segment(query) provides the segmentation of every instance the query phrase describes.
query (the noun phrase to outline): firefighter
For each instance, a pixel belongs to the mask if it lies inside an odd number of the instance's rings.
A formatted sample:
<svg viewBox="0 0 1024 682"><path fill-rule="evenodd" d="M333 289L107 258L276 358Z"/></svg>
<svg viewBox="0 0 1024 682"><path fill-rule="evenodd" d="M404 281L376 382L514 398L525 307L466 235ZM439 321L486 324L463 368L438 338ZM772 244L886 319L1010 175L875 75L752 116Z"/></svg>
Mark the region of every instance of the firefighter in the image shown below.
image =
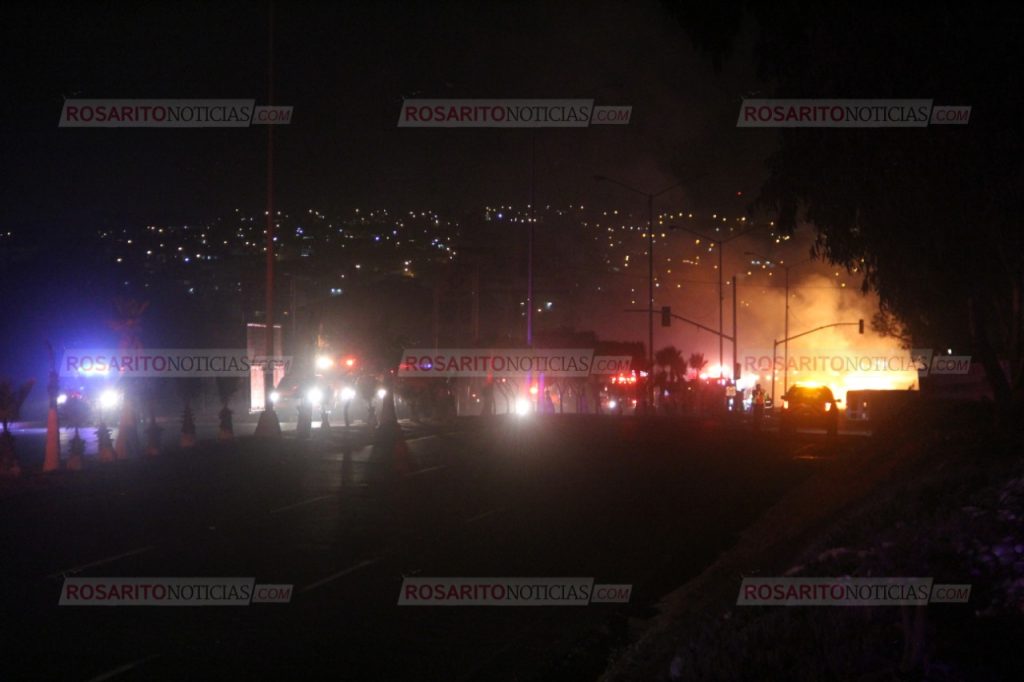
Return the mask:
<svg viewBox="0 0 1024 682"><path fill-rule="evenodd" d="M752 396L753 408L753 421L755 430L759 430L764 413L766 399L766 395L764 390L759 383L755 385Z"/></svg>

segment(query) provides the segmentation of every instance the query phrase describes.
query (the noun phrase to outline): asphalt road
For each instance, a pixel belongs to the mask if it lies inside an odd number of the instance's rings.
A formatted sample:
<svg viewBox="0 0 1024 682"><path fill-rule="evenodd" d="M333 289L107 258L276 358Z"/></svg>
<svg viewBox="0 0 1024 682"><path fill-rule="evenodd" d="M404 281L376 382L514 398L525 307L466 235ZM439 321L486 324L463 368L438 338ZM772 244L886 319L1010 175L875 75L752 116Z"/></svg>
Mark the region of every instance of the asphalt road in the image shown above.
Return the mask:
<svg viewBox="0 0 1024 682"><path fill-rule="evenodd" d="M318 434L310 441L212 443L181 453L62 474L0 499L0 547L4 547L1 678L146 680L161 679L436 679L441 680L592 679L601 672L611 648L622 644L632 616L644 615L657 598L697 574L736 539L737 534L792 485L834 457L854 456L862 439L802 434L786 439L733 426L691 422L598 417L464 419L447 429L403 426L411 456L408 468L397 467L388 449L370 447L366 434ZM64 576L255 577L257 583L294 585L291 603L231 607L60 607L58 601ZM594 577L596 582L634 585L629 605L479 607L397 606L402 577Z"/></svg>

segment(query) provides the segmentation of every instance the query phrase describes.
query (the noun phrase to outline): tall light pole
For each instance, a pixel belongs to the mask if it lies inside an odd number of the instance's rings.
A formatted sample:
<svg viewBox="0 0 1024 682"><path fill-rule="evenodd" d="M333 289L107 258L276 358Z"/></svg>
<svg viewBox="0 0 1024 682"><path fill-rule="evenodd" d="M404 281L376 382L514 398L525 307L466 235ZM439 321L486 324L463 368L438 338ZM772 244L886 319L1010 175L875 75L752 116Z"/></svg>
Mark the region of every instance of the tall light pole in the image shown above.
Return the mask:
<svg viewBox="0 0 1024 682"><path fill-rule="evenodd" d="M534 265L533 261L534 255L536 183L536 134L534 130L531 135L531 166L530 189L530 202L527 220L529 225L528 232L527 288L527 328L526 335L527 347L533 348L533 319L534 281L533 275Z"/></svg>
<svg viewBox="0 0 1024 682"><path fill-rule="evenodd" d="M657 192L651 193L640 190L620 181L601 175L595 175L594 180L602 182L609 182L646 197L648 212L648 285L648 350L647 403L649 408L653 408L654 400L653 390L654 344L653 340L654 318L654 261L653 202L655 198L664 194L691 181L693 178L673 184Z"/></svg>
<svg viewBox="0 0 1024 682"><path fill-rule="evenodd" d="M257 436L280 437L280 424L271 397L274 387L274 364L271 360L274 350L274 228L273 201L273 126L267 126L267 178L266 303L266 325L265 344L266 364L264 368L264 409L260 416L255 432ZM273 48L274 8L272 2L269 8L268 29L268 106L273 105Z"/></svg>
<svg viewBox="0 0 1024 682"><path fill-rule="evenodd" d="M737 368L738 364L738 340L737 317L737 300L738 296L737 289L737 279L735 274L731 276L732 296L732 340L733 352L732 356L733 362L733 384L735 385L739 378Z"/></svg>
<svg viewBox="0 0 1024 682"><path fill-rule="evenodd" d="M718 281L719 303L719 356L720 380L724 375L724 347L723 343L724 335L724 292L723 269L723 253L725 244L756 229L755 225L741 232L722 239L707 236L689 228L670 224L669 229L682 230L715 244L718 251ZM736 354L734 341L734 358ZM734 361L733 373L735 373L735 363ZM735 337L735 328L732 333Z"/></svg>
<svg viewBox="0 0 1024 682"><path fill-rule="evenodd" d="M790 273L791 269L816 260L814 257L809 257L796 263L786 265L783 260L776 260L749 250L745 255L760 259L765 264L777 265L784 269L785 312L784 325L784 395L788 390L788 352L789 330L790 290ZM775 401L774 391L775 385L776 363L773 351L772 366L772 401Z"/></svg>

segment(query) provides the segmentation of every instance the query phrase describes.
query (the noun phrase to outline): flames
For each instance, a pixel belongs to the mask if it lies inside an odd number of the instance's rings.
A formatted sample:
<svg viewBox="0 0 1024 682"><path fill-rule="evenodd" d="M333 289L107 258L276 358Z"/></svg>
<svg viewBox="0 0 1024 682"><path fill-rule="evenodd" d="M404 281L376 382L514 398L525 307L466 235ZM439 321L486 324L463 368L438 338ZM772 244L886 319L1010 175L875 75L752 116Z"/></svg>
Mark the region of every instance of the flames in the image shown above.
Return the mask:
<svg viewBox="0 0 1024 682"><path fill-rule="evenodd" d="M918 389L918 373L909 351L900 347L898 340L874 334L869 325L862 336L855 326L830 327L791 341L788 350L788 384L828 386L844 407L848 391L870 389L901 390ZM820 274L809 274L791 288L789 332L791 336L829 324L870 320L879 307L877 297L854 289L836 287L832 277ZM774 341L784 337L778 318L784 315L785 297L774 290L753 312L759 329ZM751 349L741 360L741 366L752 375L745 383L759 382L768 390L772 379L772 342L758 349L751 340ZM784 344L778 344L775 364L775 394L781 397L786 380ZM740 330L742 345L744 330L741 325Z"/></svg>

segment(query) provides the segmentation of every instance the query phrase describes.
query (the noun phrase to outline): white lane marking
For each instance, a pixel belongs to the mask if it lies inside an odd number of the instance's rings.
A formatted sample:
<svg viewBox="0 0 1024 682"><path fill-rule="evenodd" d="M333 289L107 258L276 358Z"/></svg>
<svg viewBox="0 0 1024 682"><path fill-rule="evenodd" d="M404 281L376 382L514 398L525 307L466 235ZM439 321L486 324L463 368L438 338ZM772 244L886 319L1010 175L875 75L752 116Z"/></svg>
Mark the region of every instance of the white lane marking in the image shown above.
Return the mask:
<svg viewBox="0 0 1024 682"><path fill-rule="evenodd" d="M406 441L410 442L429 439L441 439L447 437L460 436L470 434L471 436L472 431L458 430L453 430L451 431L446 431L407 438Z"/></svg>
<svg viewBox="0 0 1024 682"><path fill-rule="evenodd" d="M140 548L134 549L120 554L105 558L75 567L57 571L45 577L50 578L56 578L65 576L69 574L74 574L104 564L113 562L126 557L141 554L155 549L155 546L148 546Z"/></svg>
<svg viewBox="0 0 1024 682"><path fill-rule="evenodd" d="M477 515L469 519L465 523L468 525L484 519L492 515L500 513L506 510L503 508L498 508Z"/></svg>
<svg viewBox="0 0 1024 682"><path fill-rule="evenodd" d="M452 467L452 465L438 465L440 466L431 467L426 469L422 469L409 474L406 476L409 478L436 471L447 469Z"/></svg>
<svg viewBox="0 0 1024 682"><path fill-rule="evenodd" d="M438 439L439 435L435 434L431 434L433 435L428 435L405 439L406 443L418 442L419 441L431 439Z"/></svg>
<svg viewBox="0 0 1024 682"><path fill-rule="evenodd" d="M345 576L366 567L377 563L381 561L384 557L377 557L372 559L368 559L333 574L299 589L299 593L303 593L320 587L332 581Z"/></svg>
<svg viewBox="0 0 1024 682"><path fill-rule="evenodd" d="M269 512L272 515L303 506L315 503L323 500L335 498L336 494L328 494L312 498L274 509Z"/></svg>
<svg viewBox="0 0 1024 682"><path fill-rule="evenodd" d="M101 674L88 680L88 682L101 682L110 679L141 665L160 656L160 654L155 654L123 665Z"/></svg>

